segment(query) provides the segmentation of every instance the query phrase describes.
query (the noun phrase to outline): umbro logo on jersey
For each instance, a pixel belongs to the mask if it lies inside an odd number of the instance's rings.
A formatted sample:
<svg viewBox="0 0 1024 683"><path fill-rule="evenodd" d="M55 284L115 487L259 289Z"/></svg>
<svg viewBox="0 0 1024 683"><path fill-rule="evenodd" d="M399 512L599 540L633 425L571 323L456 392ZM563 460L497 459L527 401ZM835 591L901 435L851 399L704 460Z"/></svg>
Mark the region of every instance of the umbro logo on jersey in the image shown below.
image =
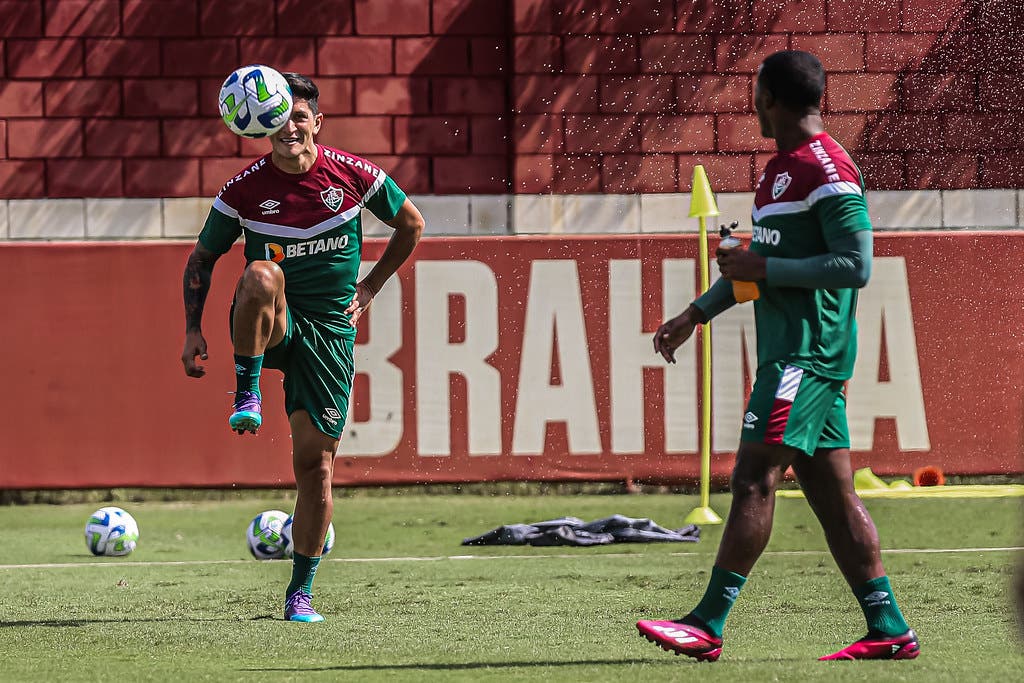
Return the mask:
<svg viewBox="0 0 1024 683"><path fill-rule="evenodd" d="M337 212L343 202L344 194L342 189L330 185L328 188L320 193L321 198L326 206L333 211Z"/></svg>
<svg viewBox="0 0 1024 683"><path fill-rule="evenodd" d="M777 174L772 186L772 198L777 199L781 197L792 182L792 177L786 172Z"/></svg>
<svg viewBox="0 0 1024 683"><path fill-rule="evenodd" d="M751 412L747 412L744 416L743 421L744 422L743 427L745 429L755 429L754 423L759 419L756 415Z"/></svg>
<svg viewBox="0 0 1024 683"><path fill-rule="evenodd" d="M272 199L269 199L258 205L265 211L261 211L263 215L276 214L280 213L280 210L276 208L280 205L280 202Z"/></svg>

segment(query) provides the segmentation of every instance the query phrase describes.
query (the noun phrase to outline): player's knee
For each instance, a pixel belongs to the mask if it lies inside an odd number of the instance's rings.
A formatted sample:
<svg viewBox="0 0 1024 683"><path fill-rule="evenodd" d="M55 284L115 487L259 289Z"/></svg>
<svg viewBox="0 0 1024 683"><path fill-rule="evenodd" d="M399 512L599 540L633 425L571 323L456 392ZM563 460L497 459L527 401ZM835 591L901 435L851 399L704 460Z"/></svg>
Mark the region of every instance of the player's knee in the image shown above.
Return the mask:
<svg viewBox="0 0 1024 683"><path fill-rule="evenodd" d="M270 261L254 261L246 267L242 277L241 289L243 294L262 297L272 297L283 285L283 272L277 264Z"/></svg>
<svg viewBox="0 0 1024 683"><path fill-rule="evenodd" d="M313 456L302 458L296 458L294 465L294 473L297 479L309 484L318 484L330 481L332 474L332 464L330 458L322 457Z"/></svg>
<svg viewBox="0 0 1024 683"><path fill-rule="evenodd" d="M767 497L773 493L777 486L777 479L771 472L753 473L748 473L735 470L730 481L730 490L734 497L746 498L750 497L763 498Z"/></svg>

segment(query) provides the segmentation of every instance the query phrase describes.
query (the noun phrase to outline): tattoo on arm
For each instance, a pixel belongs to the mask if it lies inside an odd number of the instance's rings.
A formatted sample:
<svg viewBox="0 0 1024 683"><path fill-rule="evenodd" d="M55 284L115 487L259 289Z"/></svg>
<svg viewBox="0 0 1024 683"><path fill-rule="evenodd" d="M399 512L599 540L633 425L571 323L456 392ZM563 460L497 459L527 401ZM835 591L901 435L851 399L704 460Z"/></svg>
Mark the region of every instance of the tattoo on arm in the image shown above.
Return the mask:
<svg viewBox="0 0 1024 683"><path fill-rule="evenodd" d="M201 329L202 316L212 277L213 267L217 257L212 254L207 255L200 252L198 246L190 256L186 265L183 277L183 294L187 332Z"/></svg>

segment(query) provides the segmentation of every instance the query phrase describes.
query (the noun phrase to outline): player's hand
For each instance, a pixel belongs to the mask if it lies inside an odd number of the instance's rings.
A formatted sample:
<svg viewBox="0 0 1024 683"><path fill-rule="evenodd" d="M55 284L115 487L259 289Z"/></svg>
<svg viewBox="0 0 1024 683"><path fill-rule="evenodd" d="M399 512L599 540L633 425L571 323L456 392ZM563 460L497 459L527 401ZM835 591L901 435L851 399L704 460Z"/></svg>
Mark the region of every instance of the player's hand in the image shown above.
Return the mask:
<svg viewBox="0 0 1024 683"><path fill-rule="evenodd" d="M207 349L207 344L205 339L200 331L188 331L186 335L182 357L185 373L187 376L199 378L205 375L205 367L196 364L196 355L203 361L208 360Z"/></svg>
<svg viewBox="0 0 1024 683"><path fill-rule="evenodd" d="M355 327L359 319L366 310L370 307L375 293L366 285L361 282L356 284L356 291L352 300L344 312L349 315L352 326Z"/></svg>
<svg viewBox="0 0 1024 683"><path fill-rule="evenodd" d="M674 352L680 346L691 336L696 326L700 322L697 318L694 308L691 304L684 312L662 324L656 332L653 340L655 353L660 354L668 363L675 363Z"/></svg>
<svg viewBox="0 0 1024 683"><path fill-rule="evenodd" d="M766 279L766 258L745 248L733 248L729 249L716 249L716 260L723 278L730 280L749 282L756 282Z"/></svg>

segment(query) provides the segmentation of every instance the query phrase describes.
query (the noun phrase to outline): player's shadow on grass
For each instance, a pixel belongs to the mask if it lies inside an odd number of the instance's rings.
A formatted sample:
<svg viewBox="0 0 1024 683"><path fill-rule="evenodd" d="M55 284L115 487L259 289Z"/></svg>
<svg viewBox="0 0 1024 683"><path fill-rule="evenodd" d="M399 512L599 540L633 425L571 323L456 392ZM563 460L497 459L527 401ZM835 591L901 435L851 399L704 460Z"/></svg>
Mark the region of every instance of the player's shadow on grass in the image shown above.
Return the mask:
<svg viewBox="0 0 1024 683"><path fill-rule="evenodd" d="M229 617L204 618L191 616L183 616L179 617L138 618L118 619L64 619L34 620L0 621L0 629L7 628L32 627L81 627L96 624L125 624L171 622L240 622L241 620ZM268 616L255 617L251 619L270 619L274 617Z"/></svg>
<svg viewBox="0 0 1024 683"><path fill-rule="evenodd" d="M345 665L322 667L253 668L239 669L243 672L294 672L361 671L399 671L432 670L447 671L486 669L503 669L535 667L558 667L604 665L625 665L657 663L657 660L643 659L625 659L616 658L599 660L535 661L490 662L434 663L423 663L367 665Z"/></svg>

